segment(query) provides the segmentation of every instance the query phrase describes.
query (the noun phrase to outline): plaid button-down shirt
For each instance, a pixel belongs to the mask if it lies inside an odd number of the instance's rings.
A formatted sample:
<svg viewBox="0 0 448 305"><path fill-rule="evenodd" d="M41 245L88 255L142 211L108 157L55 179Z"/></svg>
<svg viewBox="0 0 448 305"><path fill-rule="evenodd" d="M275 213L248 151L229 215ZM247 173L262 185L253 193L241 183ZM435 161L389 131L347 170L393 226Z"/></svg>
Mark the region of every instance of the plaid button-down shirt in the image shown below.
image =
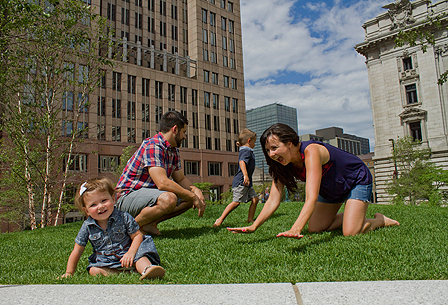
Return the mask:
<svg viewBox="0 0 448 305"><path fill-rule="evenodd" d="M172 147L169 142L165 139L161 133L158 134L150 138L145 139L139 148L129 160L117 184L117 189L121 192L121 196L127 193L131 190L137 190L144 187L147 188L157 188L154 182L149 175L149 167L161 167L165 169L167 174L167 177L170 178L173 172L181 169L181 163L178 149L176 147Z"/></svg>

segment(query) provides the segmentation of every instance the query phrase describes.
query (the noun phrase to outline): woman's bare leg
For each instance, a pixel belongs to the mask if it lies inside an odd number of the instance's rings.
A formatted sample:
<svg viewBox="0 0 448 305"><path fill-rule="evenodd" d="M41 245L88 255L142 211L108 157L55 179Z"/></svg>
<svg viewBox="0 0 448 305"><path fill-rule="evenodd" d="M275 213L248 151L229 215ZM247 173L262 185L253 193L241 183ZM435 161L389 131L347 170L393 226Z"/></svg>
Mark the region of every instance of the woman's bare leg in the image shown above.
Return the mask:
<svg viewBox="0 0 448 305"><path fill-rule="evenodd" d="M356 235L362 233L366 233L381 227L400 225L397 221L387 217L380 213L376 213L374 219L367 219L366 214L369 203L361 201L362 200L349 199L346 203L343 220L343 232L344 236L351 236Z"/></svg>
<svg viewBox="0 0 448 305"><path fill-rule="evenodd" d="M333 204L318 202L316 202L314 210L309 220L308 224L308 228L309 232L318 232L334 230L342 226L343 213L338 213L339 210L343 203Z"/></svg>

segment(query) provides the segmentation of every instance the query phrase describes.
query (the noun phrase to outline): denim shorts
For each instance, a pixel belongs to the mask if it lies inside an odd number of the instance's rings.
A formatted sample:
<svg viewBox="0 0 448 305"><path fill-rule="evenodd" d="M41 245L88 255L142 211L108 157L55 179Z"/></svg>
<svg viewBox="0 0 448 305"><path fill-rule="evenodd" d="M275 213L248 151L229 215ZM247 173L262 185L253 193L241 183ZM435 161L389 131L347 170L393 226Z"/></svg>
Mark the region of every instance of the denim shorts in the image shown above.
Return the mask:
<svg viewBox="0 0 448 305"><path fill-rule="evenodd" d="M139 188L141 189L131 191L127 194L123 195L117 200L116 205L118 209L126 212L135 217L140 214L141 210L146 207L150 207L155 205L159 196L166 191L161 191L156 188ZM180 199L178 199L177 206L183 201Z"/></svg>
<svg viewBox="0 0 448 305"><path fill-rule="evenodd" d="M333 204L342 203L350 199L354 199L363 201L364 202L371 202L372 192L372 184L367 184L369 185L356 185L347 195L335 200L336 199L327 199L323 197L319 194L317 202L328 203Z"/></svg>

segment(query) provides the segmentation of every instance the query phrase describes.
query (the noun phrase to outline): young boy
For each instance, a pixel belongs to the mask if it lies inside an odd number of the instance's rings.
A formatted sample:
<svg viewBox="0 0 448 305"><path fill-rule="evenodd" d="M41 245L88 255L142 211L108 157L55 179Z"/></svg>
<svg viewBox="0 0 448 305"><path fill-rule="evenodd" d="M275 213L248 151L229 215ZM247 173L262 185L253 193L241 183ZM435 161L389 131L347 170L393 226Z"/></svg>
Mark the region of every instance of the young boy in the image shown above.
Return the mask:
<svg viewBox="0 0 448 305"><path fill-rule="evenodd" d="M238 170L233 180L232 186L233 196L233 202L226 207L220 218L215 221L213 227L219 227L230 212L237 208L241 202L245 202L252 201L249 210L247 222L249 223L254 221L254 216L258 201L258 197L252 185L252 177L255 167L255 159L253 151L256 139L256 134L248 129L244 129L238 136L238 141L236 144L240 147L239 151Z"/></svg>

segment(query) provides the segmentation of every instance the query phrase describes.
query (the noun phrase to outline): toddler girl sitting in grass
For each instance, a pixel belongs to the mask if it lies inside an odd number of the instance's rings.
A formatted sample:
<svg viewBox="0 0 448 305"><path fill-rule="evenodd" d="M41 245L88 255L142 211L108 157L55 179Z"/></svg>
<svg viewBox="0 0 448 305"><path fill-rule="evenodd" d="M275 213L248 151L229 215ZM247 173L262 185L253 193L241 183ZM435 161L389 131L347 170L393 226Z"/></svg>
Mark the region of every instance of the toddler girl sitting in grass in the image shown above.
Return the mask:
<svg viewBox="0 0 448 305"><path fill-rule="evenodd" d="M80 186L75 197L75 206L88 218L84 222L75 240L75 245L68 260L66 271L60 278L72 276L76 270L77 265L88 241L92 243L93 253L89 258L88 270L90 275L108 275L134 266L141 275L140 279L151 278L162 278L166 271L159 265L160 259L151 236L147 235L143 236L136 221L130 214L118 210L115 206L115 191L112 182L106 178L91 178Z"/></svg>

